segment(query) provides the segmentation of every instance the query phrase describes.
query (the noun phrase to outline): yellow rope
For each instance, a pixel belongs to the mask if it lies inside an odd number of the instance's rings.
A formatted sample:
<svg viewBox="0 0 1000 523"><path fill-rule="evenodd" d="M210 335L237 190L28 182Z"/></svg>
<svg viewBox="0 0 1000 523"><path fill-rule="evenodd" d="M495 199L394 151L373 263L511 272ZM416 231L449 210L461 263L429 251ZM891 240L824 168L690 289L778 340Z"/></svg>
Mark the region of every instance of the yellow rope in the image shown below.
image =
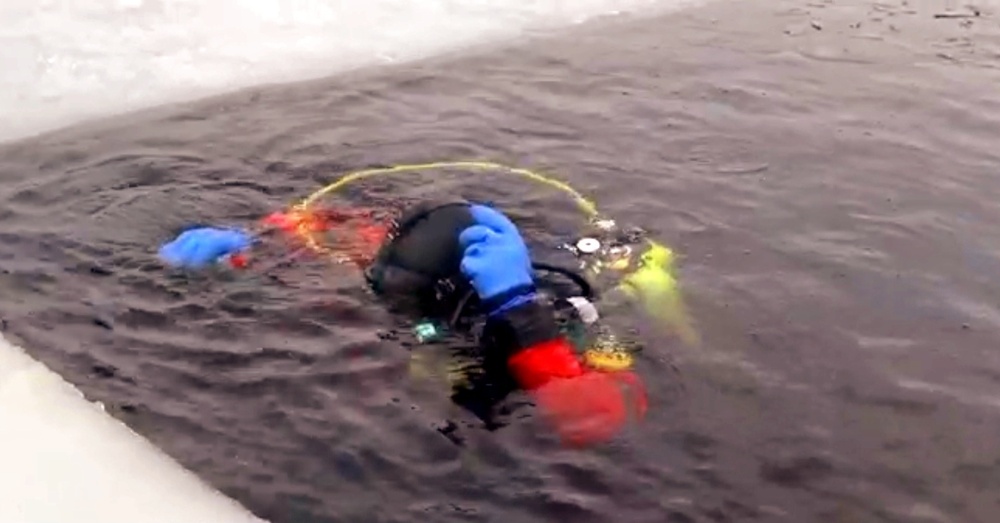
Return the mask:
<svg viewBox="0 0 1000 523"><path fill-rule="evenodd" d="M378 176L448 168L472 171L484 171L501 172L520 176L567 193L590 221L600 217L596 204L568 184L552 177L528 169L512 167L492 162L478 161L445 161L419 164L405 164L389 167L368 169L351 172L310 194L292 207L291 212L307 215L311 207L322 197L335 192L351 183ZM651 252L659 249L671 255L669 260L657 270L665 275L646 285L640 285L635 290L643 290L647 287L658 290L657 295L663 294L673 298L675 306L665 310L663 305L650 300L646 305L654 315L685 327L681 332L693 332L687 322L686 315L680 318L675 317L681 304L672 272L672 251L662 244L651 242ZM605 351L592 350L586 351L585 360L592 366L608 370L620 370L630 367L633 363L632 355L620 347L612 347ZM330 256L338 263L350 262L347 256L322 244L315 236L316 229L303 219L295 230L304 240L307 246L316 252ZM647 271L636 271L631 277L646 275ZM667 278L671 285L664 285L658 281Z"/></svg>
<svg viewBox="0 0 1000 523"><path fill-rule="evenodd" d="M293 206L292 211L305 214L320 198L337 191L351 183L377 176L447 168L464 169L472 171L483 171L504 172L509 174L518 175L569 194L588 219L594 219L599 215L596 204L565 182L528 169L512 167L497 163L481 161L446 161L417 164L403 164L390 167L367 169L348 173L337 180L315 191ZM297 228L297 232L304 240L309 248L315 251L333 257L338 264L347 261L346 257L335 250L321 244L310 227L303 222Z"/></svg>

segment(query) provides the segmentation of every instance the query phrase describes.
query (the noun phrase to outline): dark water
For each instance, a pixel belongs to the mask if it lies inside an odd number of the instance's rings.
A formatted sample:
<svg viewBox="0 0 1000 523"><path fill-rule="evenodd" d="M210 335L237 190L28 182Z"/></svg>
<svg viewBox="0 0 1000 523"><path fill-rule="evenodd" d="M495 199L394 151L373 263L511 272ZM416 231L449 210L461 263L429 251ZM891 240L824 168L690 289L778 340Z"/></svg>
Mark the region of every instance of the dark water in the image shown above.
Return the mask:
<svg viewBox="0 0 1000 523"><path fill-rule="evenodd" d="M887 1L725 3L658 19L591 26L532 46L243 93L82 127L0 148L2 311L9 336L207 481L274 523L352 521L586 521L991 522L1000 515L1000 182L999 29L992 11L974 19L934 19L946 3ZM653 340L640 364L653 400L647 423L605 447L586 451L562 450L531 417L490 433L450 406L434 386L411 377L409 352L377 336L391 320L362 293L357 273L310 260L282 272L280 281L226 276L185 278L165 273L152 258L157 244L187 222L247 223L349 168L470 157L545 168L594 195L614 217L646 227L683 254L683 281L703 342L694 348L670 339ZM488 185L519 216L542 228L547 210L524 183L508 180ZM460 189L427 179L409 195L482 190L475 180ZM448 420L459 422L466 445L458 447L437 431ZM405 186L397 182L378 189L391 194Z"/></svg>

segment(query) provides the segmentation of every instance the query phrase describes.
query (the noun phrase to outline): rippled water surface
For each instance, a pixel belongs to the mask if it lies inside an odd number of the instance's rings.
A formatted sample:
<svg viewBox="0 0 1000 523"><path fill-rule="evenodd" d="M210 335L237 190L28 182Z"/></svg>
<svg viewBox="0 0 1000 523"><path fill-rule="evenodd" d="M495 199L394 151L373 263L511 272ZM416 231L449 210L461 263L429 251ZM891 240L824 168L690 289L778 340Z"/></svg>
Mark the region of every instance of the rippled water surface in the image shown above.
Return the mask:
<svg viewBox="0 0 1000 523"><path fill-rule="evenodd" d="M1000 310L1000 234L998 21L988 8L975 18L933 18L946 3L887 1L724 3L657 19L595 24L523 47L248 92L92 124L0 148L1 311L10 336L207 481L274 523L352 521L589 521L990 522L1000 514ZM531 416L490 433L450 404L433 382L413 378L411 353L384 333L394 321L362 291L358 273L307 259L272 278L225 275L183 276L164 272L154 260L155 246L190 221L246 224L352 168L459 158L481 158L548 170L594 196L618 220L643 226L683 254L682 277L702 339L696 348L666 338L649 340L640 365L653 399L647 422L599 450L562 450ZM390 193L416 197L448 191L497 197L534 231L550 225L547 200L519 181L426 176L415 186L397 180L346 195L357 200ZM458 425L465 445L457 445L439 432L450 420Z"/></svg>

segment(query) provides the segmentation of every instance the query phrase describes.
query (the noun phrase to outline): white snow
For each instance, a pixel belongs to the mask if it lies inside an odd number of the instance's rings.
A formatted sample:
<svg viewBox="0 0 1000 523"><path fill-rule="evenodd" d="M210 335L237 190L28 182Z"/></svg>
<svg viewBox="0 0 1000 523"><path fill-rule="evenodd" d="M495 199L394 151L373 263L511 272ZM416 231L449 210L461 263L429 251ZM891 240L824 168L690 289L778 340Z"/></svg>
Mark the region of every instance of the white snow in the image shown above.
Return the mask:
<svg viewBox="0 0 1000 523"><path fill-rule="evenodd" d="M0 337L0 521L7 523L136 523L190 523L195 522L248 523L261 521L234 502L219 494L93 403L88 402L77 389Z"/></svg>
<svg viewBox="0 0 1000 523"><path fill-rule="evenodd" d="M0 142L21 138L90 118L207 96L257 84L308 79L362 66L420 58L469 45L516 37L528 31L567 26L598 16L654 8L678 7L698 0L144 0L1 0L0 13Z"/></svg>

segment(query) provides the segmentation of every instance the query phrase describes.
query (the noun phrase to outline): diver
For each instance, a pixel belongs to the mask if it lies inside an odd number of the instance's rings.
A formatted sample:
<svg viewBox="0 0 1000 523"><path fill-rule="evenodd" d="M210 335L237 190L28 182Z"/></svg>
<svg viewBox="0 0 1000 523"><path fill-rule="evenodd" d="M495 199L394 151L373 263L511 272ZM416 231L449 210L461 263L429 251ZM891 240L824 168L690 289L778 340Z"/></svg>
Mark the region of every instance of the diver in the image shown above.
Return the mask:
<svg viewBox="0 0 1000 523"><path fill-rule="evenodd" d="M563 442L579 445L608 440L633 417L641 417L645 410L645 393L640 380L626 369L596 368L580 356L564 325L567 309L577 317L596 314L587 298L590 292L586 282L565 273L581 289L580 296L555 296L545 290L538 272L554 268L534 263L524 239L513 221L493 207L461 200L420 203L400 213L386 228L371 223L364 232L370 239L382 235L375 251L361 262L370 288L390 309L413 318L431 318L456 328L480 322L479 346L486 357L485 366L502 369L516 386L531 395L543 416L551 422ZM260 240L255 233L239 229L200 226L185 231L159 249L159 257L170 266L197 269L228 260L234 267L246 266L249 253Z"/></svg>

